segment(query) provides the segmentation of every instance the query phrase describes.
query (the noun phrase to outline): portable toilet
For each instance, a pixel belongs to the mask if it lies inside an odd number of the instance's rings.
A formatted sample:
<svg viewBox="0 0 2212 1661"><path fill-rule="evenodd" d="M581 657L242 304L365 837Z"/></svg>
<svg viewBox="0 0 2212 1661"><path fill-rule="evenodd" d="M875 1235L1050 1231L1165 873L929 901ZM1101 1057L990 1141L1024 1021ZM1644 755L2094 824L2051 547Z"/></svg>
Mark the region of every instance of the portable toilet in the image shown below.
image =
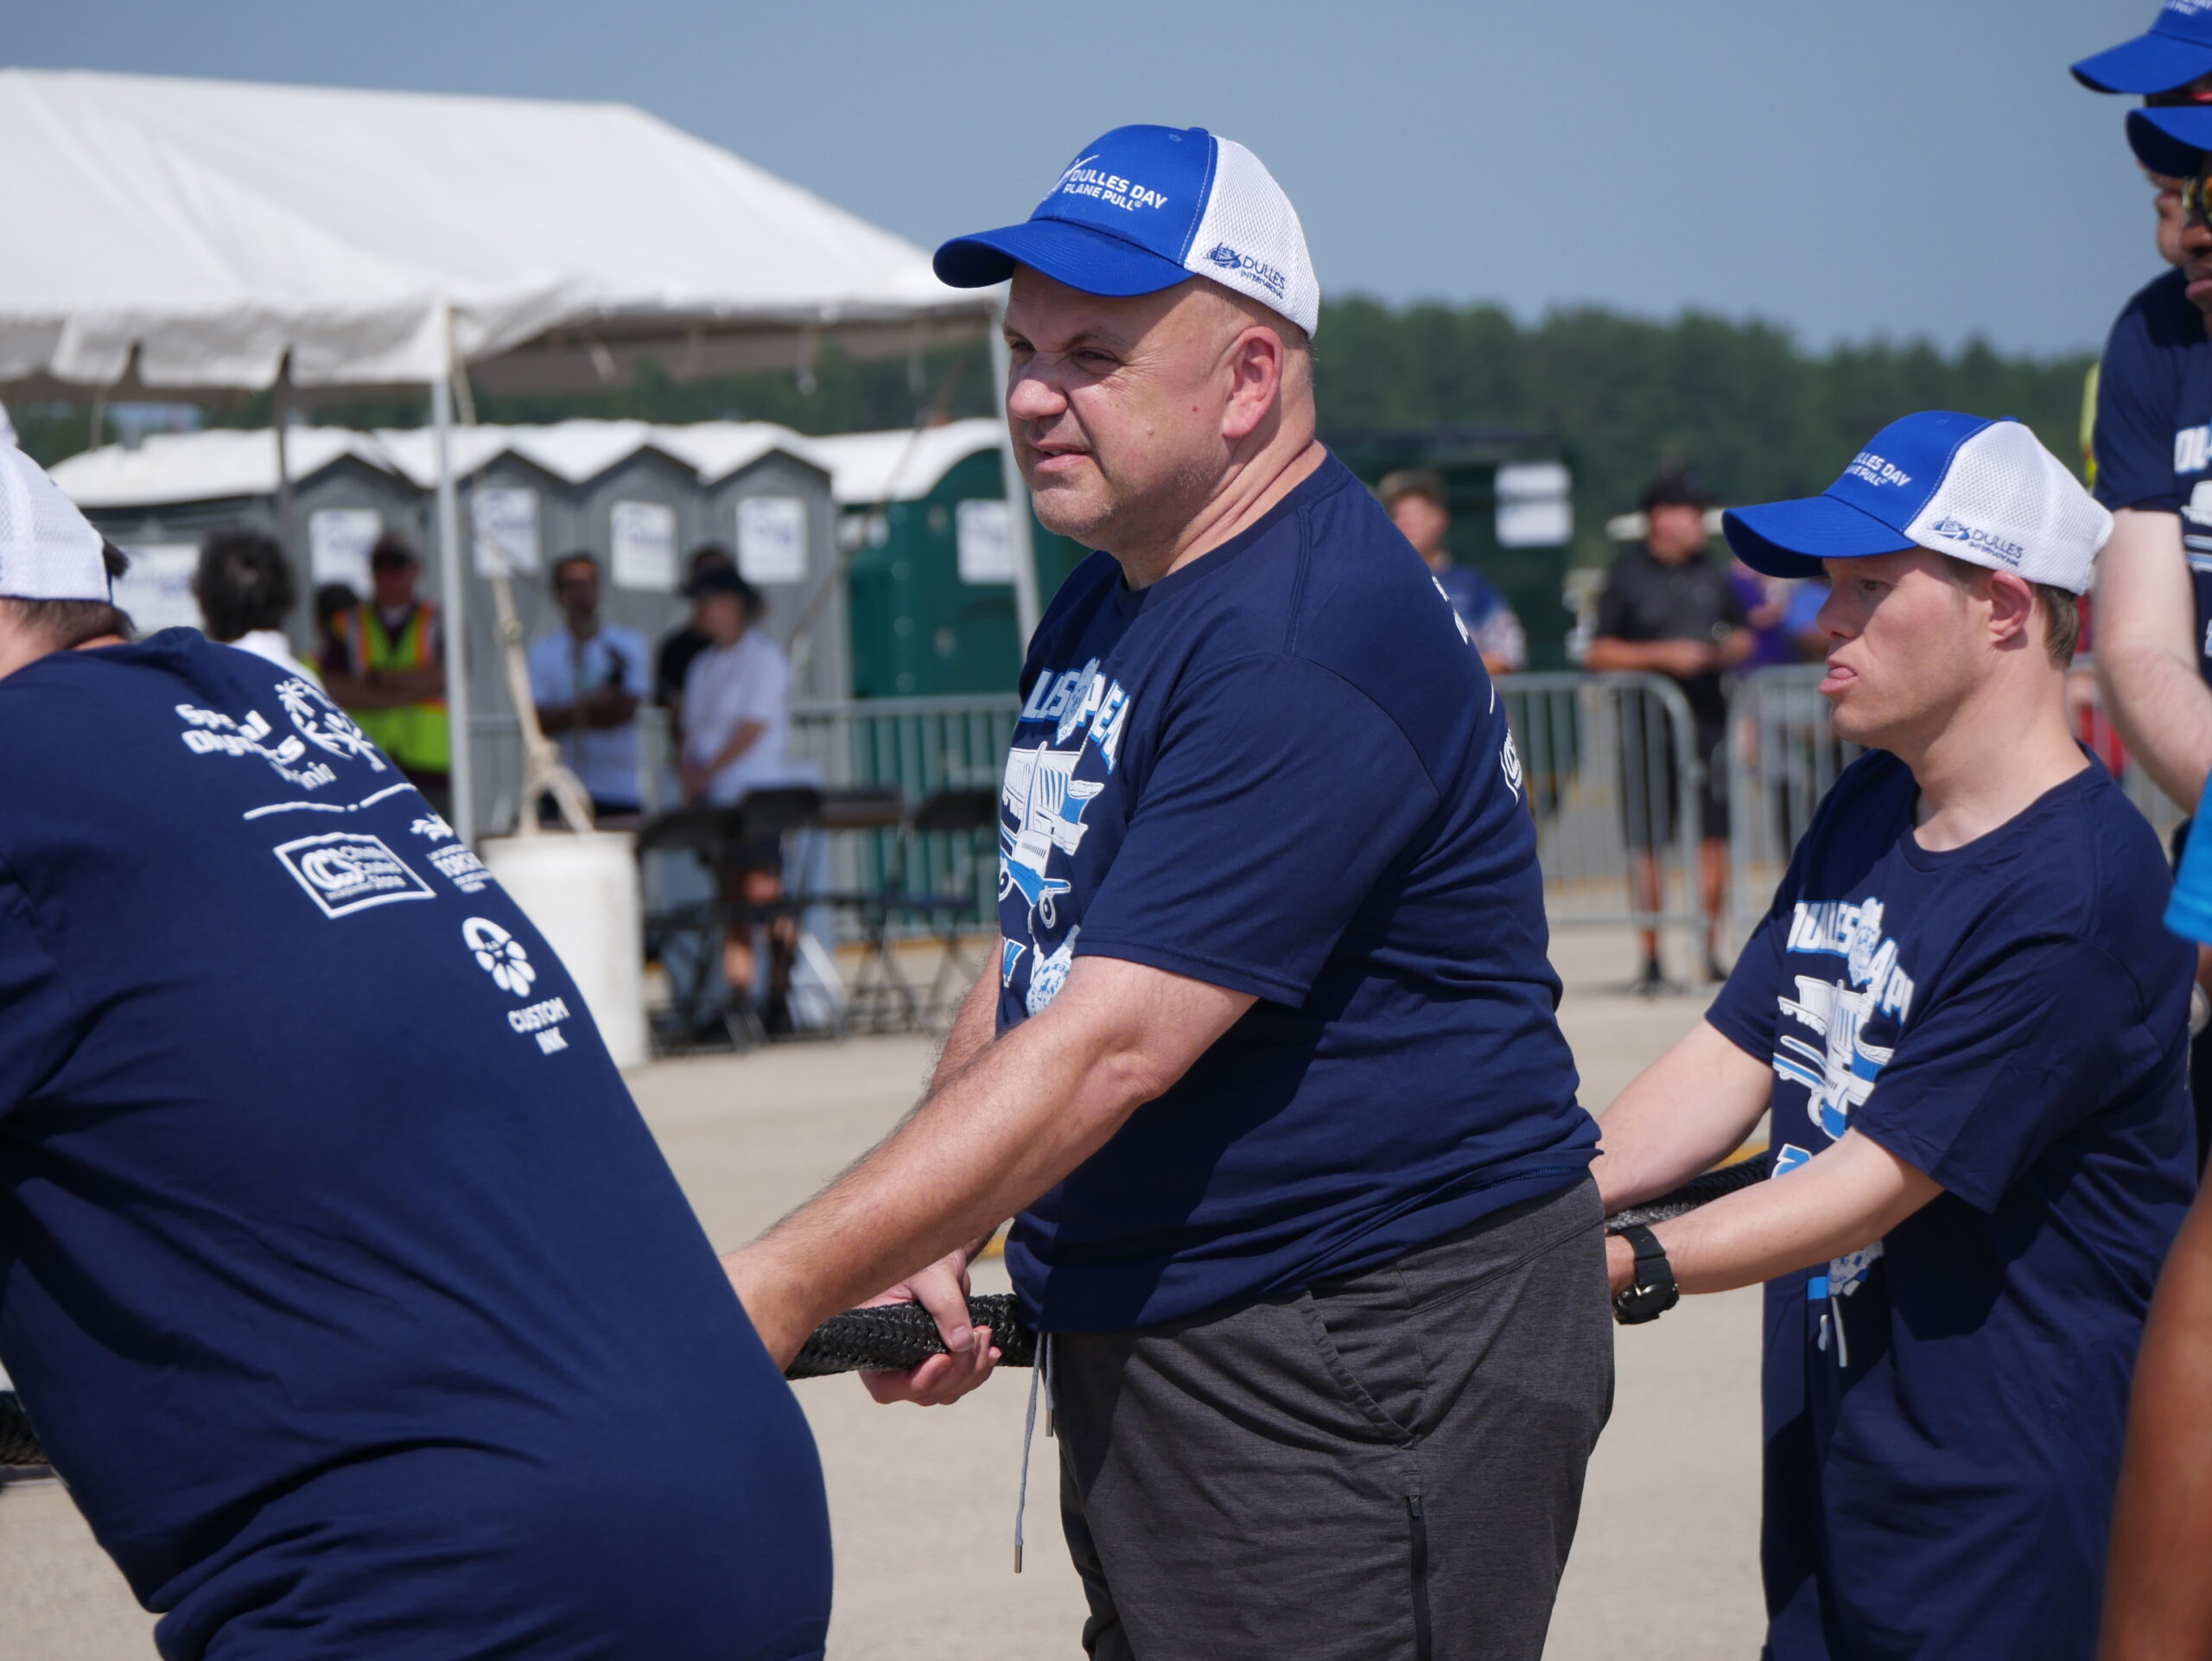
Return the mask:
<svg viewBox="0 0 2212 1661"><path fill-rule="evenodd" d="M860 698L1011 691L1016 684L1024 644L1018 636L998 421L976 417L932 428L841 436L810 441L830 463L848 563L853 692ZM1048 599L1086 551L1032 520L1040 599Z"/></svg>
<svg viewBox="0 0 2212 1661"><path fill-rule="evenodd" d="M729 549L741 575L760 589L767 606L763 627L786 651L792 666L795 698L835 702L851 696L846 598L838 576L836 508L828 467L809 440L779 424L762 422L710 422L658 429L660 442L695 467L700 492L700 539Z"/></svg>
<svg viewBox="0 0 2212 1661"><path fill-rule="evenodd" d="M298 580L301 601L285 624L295 652L311 659L315 646L312 594L318 582L340 580L365 595L369 549L385 529L397 529L421 544L428 509L422 493L366 436L337 428L297 426L288 429L285 462L292 479L289 519L281 525L277 449L271 430L226 430L148 436L136 449L108 445L66 459L52 469L55 480L102 533L131 556L131 570L118 586L118 599L142 631L202 624L190 587L203 540L214 531L238 526L272 536L283 546Z"/></svg>

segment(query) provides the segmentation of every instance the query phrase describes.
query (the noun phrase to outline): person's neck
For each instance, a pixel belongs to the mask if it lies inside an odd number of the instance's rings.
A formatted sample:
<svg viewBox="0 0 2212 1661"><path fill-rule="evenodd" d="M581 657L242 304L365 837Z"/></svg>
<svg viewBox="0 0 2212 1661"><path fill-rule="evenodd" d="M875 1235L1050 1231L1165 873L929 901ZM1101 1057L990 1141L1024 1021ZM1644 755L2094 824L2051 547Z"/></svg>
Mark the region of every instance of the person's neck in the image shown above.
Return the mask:
<svg viewBox="0 0 2212 1661"><path fill-rule="evenodd" d="M1445 548L1425 551L1422 557L1433 574L1440 576L1452 569L1454 562L1450 550Z"/></svg>
<svg viewBox="0 0 2212 1661"><path fill-rule="evenodd" d="M1139 590L1190 564L1250 528L1320 467L1327 454L1308 423L1276 439L1246 460L1234 462L1217 490L1175 535L1155 545L1110 550L1122 566L1128 588Z"/></svg>
<svg viewBox="0 0 2212 1661"><path fill-rule="evenodd" d="M600 623L595 614L580 616L570 613L568 620L569 631L575 640L581 643L587 642L596 635L600 629Z"/></svg>
<svg viewBox="0 0 2212 1661"><path fill-rule="evenodd" d="M2051 677L2049 684L2024 689L2006 678L1964 701L1924 744L1891 747L1910 768L1919 788L1914 838L1928 852L1945 852L1962 847L2005 824L2050 790L2090 765L2066 722L2063 678Z"/></svg>

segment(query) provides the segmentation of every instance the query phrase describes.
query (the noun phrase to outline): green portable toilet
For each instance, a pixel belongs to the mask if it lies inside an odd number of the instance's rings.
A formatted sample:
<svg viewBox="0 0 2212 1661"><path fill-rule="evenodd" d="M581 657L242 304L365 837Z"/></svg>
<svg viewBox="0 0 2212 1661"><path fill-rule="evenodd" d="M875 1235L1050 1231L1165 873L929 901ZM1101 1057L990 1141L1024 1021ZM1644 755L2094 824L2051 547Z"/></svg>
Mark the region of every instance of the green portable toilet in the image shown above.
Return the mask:
<svg viewBox="0 0 2212 1661"><path fill-rule="evenodd" d="M1023 650L1016 622L997 421L976 417L929 429L839 436L810 441L831 470L847 570L853 691L857 697L937 697L1014 690ZM1046 602L1086 552L1077 544L1045 531L1032 519L1040 600Z"/></svg>

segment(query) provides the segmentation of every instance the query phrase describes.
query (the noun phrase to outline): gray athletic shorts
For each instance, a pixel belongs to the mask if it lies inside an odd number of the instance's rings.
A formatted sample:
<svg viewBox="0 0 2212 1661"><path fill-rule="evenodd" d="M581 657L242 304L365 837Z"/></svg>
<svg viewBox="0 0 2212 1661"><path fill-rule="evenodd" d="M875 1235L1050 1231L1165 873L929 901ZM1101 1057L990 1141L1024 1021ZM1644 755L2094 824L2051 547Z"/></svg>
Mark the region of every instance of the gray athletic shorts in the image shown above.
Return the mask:
<svg viewBox="0 0 2212 1661"><path fill-rule="evenodd" d="M1111 1661L1538 1661L1577 1519L1586 1461L1611 1404L1612 1340L1598 1191L1590 1181L1513 1206L1380 1268L1189 1321L1120 1333L1055 1335L1051 1357L1062 1463L1064 1530L1090 1601L1085 1653Z"/></svg>

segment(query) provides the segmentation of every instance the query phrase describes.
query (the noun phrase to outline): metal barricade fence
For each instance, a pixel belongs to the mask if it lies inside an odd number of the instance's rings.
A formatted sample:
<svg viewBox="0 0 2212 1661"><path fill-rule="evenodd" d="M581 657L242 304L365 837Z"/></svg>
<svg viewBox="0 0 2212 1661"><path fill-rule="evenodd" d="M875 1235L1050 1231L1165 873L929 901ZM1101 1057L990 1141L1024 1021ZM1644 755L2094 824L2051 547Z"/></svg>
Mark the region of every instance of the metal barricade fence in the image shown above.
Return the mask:
<svg viewBox="0 0 2212 1661"><path fill-rule="evenodd" d="M1831 703L1817 690L1826 671L1819 665L1791 665L1759 670L1737 682L1731 693L1728 762L1732 814L1730 873L1732 919L1740 938L1764 914L1796 845L1822 796L1860 749L1835 735ZM2165 843L2187 815L2129 754L2101 705L2089 659L2077 659L2069 682L2069 704L2077 737L2108 768Z"/></svg>
<svg viewBox="0 0 2212 1661"><path fill-rule="evenodd" d="M1704 786L1711 759L1699 753L1696 723L1680 687L1661 675L1562 673L1513 674L1496 682L1519 752L1528 803L1536 823L1548 914L1553 926L1694 926L1700 920L1697 875L1704 830Z"/></svg>

